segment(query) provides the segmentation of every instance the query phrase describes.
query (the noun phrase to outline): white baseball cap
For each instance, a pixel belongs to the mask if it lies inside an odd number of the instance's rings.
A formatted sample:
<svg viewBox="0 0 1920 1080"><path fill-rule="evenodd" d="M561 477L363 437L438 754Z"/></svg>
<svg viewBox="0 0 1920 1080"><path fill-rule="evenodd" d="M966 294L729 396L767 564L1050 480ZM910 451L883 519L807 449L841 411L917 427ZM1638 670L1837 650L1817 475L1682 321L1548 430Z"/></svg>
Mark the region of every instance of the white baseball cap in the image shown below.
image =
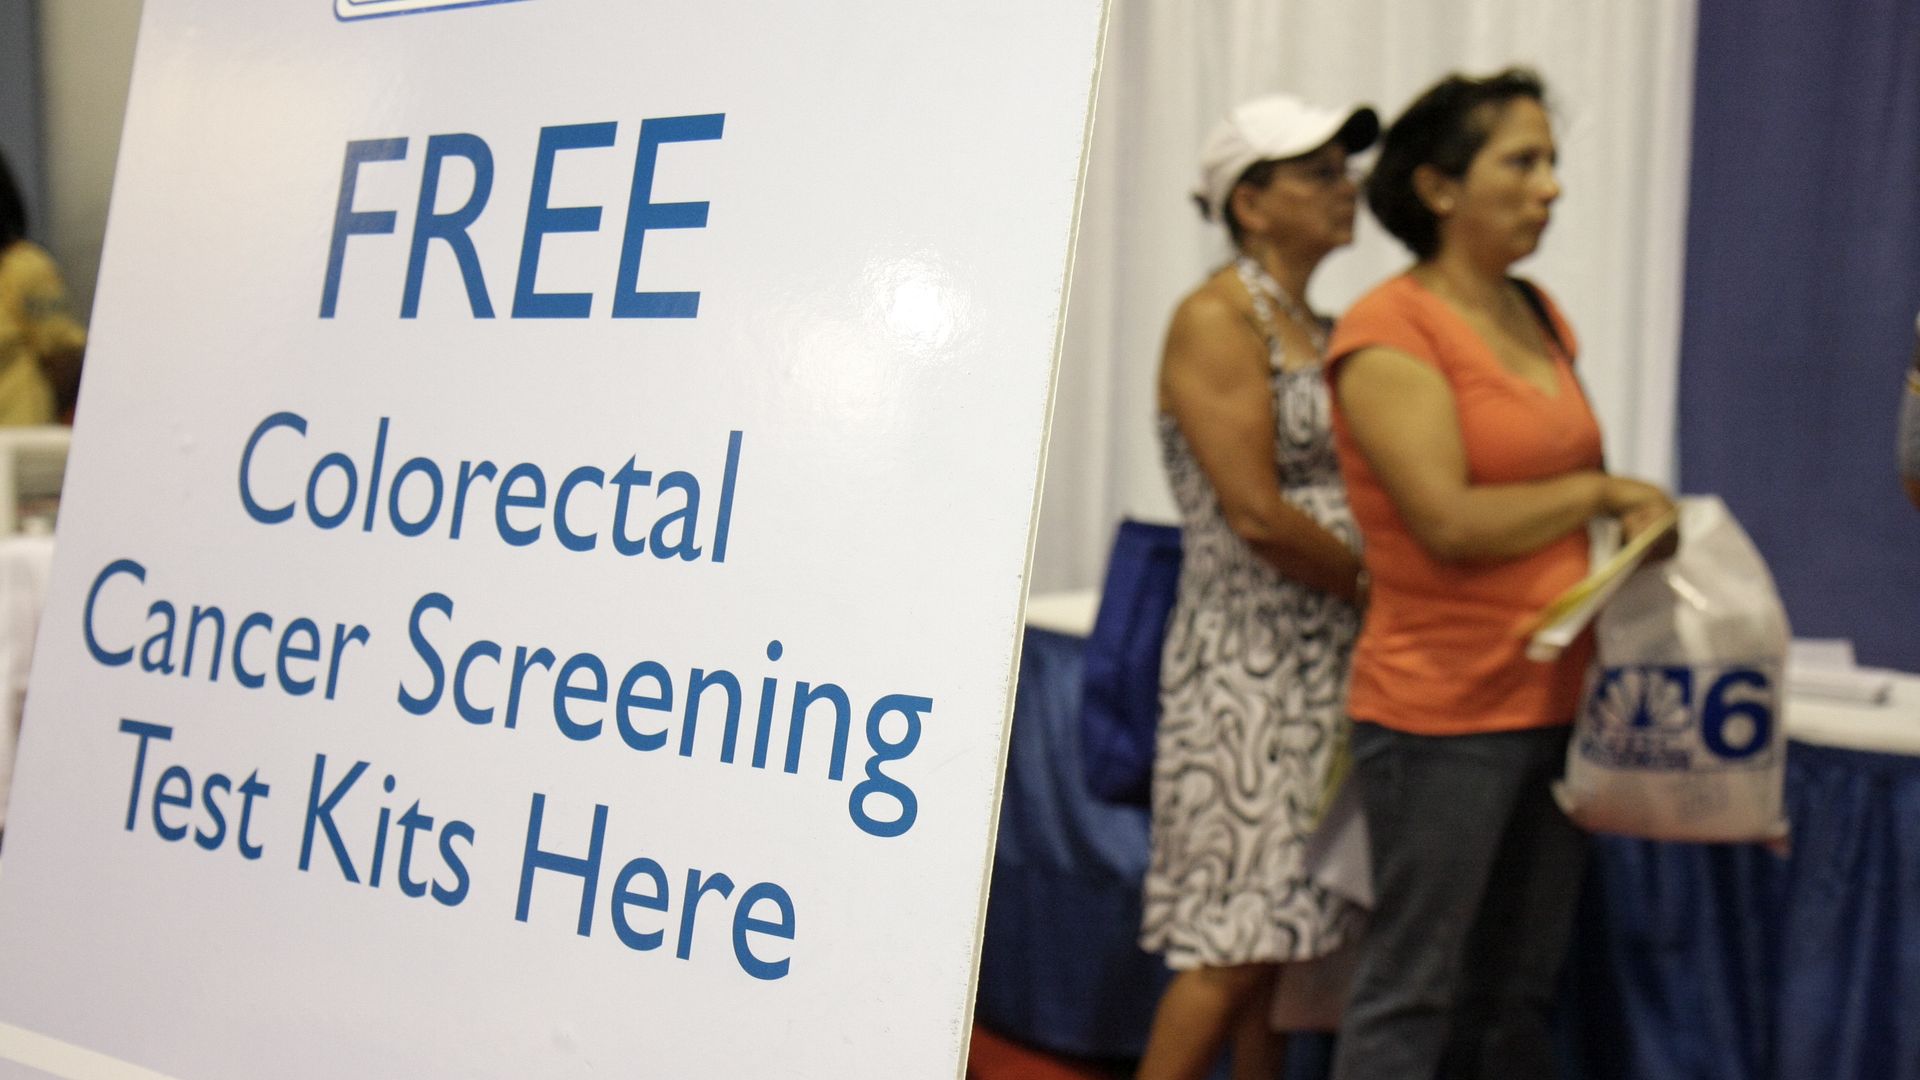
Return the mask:
<svg viewBox="0 0 1920 1080"><path fill-rule="evenodd" d="M1380 122L1374 108L1360 104L1347 113L1315 106L1290 95L1276 94L1253 99L1236 106L1210 130L1200 153L1200 178L1193 192L1208 220L1220 220L1228 197L1246 170L1259 161L1293 159L1337 140L1352 154L1371 146L1380 133Z"/></svg>

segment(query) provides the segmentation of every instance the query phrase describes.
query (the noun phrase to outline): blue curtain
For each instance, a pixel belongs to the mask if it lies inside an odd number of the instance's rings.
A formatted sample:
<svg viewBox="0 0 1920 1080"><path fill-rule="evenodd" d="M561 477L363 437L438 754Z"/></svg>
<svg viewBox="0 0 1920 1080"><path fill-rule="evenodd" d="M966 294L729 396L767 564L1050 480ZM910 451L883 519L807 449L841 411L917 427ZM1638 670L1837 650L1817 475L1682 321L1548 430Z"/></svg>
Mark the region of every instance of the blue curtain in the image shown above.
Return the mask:
<svg viewBox="0 0 1920 1080"><path fill-rule="evenodd" d="M1721 493L1775 570L1796 635L1854 638L1862 662L1920 671L1920 516L1901 494L1894 462L1896 416L1920 298L1920 3L1904 0L1700 0L1680 390L1680 474L1682 490Z"/></svg>

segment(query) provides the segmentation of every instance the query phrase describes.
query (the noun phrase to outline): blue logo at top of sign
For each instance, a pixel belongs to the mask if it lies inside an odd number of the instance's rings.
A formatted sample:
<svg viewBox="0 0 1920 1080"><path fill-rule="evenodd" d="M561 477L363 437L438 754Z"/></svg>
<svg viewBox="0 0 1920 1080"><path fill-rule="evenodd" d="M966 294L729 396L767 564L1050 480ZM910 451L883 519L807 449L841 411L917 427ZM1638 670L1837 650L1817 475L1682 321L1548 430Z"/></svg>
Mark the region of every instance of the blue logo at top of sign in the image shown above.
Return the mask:
<svg viewBox="0 0 1920 1080"><path fill-rule="evenodd" d="M348 21L491 5L516 2L521 0L333 0L337 19Z"/></svg>

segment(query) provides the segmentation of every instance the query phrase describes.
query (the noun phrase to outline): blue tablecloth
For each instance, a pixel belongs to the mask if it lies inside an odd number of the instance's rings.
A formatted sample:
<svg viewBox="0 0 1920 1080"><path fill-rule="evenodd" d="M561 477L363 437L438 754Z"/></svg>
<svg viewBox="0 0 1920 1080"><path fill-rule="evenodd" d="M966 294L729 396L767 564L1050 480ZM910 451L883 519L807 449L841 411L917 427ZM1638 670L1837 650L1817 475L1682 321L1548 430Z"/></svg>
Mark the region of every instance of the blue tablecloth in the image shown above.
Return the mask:
<svg viewBox="0 0 1920 1080"><path fill-rule="evenodd" d="M1090 794L1081 775L1078 716L1082 639L1030 628L1023 648L979 979L978 1019L995 1030L1044 1048L1084 1057L1137 1057L1167 973L1163 963L1134 945L1141 913L1140 889L1147 863L1148 823L1146 810L1101 802Z"/></svg>
<svg viewBox="0 0 1920 1080"><path fill-rule="evenodd" d="M1793 743L1789 753L1788 800L1795 831L1792 855L1783 857L1753 846L1698 846L1598 837L1562 998L1561 1025L1569 1080L1920 1080L1920 759ZM1147 840L1146 813L1093 800L1079 775L1078 724L1081 638L1034 629L1025 640L982 961L978 1016L988 1026L1035 1045L1085 1057L1137 1056L1166 974L1162 965L1134 945ZM1295 1068L1288 1080L1313 1080L1312 1070Z"/></svg>

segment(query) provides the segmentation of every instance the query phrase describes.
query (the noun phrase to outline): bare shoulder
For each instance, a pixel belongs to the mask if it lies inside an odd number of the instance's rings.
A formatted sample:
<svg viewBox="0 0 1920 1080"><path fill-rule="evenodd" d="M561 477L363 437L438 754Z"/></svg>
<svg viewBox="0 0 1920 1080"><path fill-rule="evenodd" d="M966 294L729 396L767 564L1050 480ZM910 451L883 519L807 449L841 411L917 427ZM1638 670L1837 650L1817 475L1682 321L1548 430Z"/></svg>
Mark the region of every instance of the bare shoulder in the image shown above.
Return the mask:
<svg viewBox="0 0 1920 1080"><path fill-rule="evenodd" d="M1263 399L1269 362L1265 341L1255 327L1251 300L1230 267L1215 274L1181 300L1175 310L1164 345L1158 381L1159 408L1179 413L1183 404L1205 399Z"/></svg>
<svg viewBox="0 0 1920 1080"><path fill-rule="evenodd" d="M1253 308L1252 300L1234 267L1230 264L1212 273L1198 286L1184 298L1176 311L1176 318L1183 312L1212 317L1231 315L1244 321L1252 318Z"/></svg>
<svg viewBox="0 0 1920 1080"><path fill-rule="evenodd" d="M1231 356L1253 349L1264 356L1251 299L1230 265L1215 273L1180 301L1174 312L1167 340L1167 358L1170 362L1191 355L1203 359L1224 354Z"/></svg>

